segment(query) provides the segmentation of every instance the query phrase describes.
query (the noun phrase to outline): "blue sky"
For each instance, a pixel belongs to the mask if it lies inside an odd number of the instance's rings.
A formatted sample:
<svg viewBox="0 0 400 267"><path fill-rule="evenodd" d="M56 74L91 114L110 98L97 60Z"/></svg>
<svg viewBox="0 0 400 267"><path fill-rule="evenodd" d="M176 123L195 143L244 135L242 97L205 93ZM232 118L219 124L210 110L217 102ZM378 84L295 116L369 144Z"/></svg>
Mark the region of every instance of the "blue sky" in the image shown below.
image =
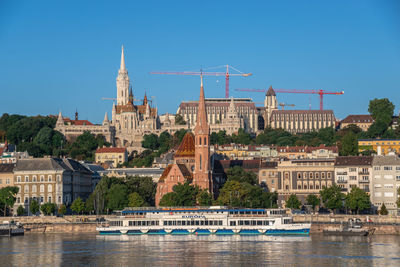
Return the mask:
<svg viewBox="0 0 400 267"><path fill-rule="evenodd" d="M1 96L0 113L35 115L57 114L61 110L65 116L72 117L77 107L81 119L88 119L94 122L101 122L106 111L111 114L112 102L100 98L116 96L116 78L120 62L121 44L125 47L126 64L136 98L142 98L146 89L148 96L153 96L160 113L175 113L181 101L198 99L200 79L195 76L183 76L151 75L151 71L197 70L208 67L229 64L244 72L254 73L250 78L232 77L230 81L231 94L235 97L251 97L257 102L263 101L264 95L260 93L236 92L234 88L268 88L271 84L274 88L293 89L321 89L346 92L341 96L325 96L325 109L333 109L337 118L343 118L348 114L360 114L367 113L369 99L388 97L396 106L396 114L400 108L400 1L389 1L158 1L0 1L0 84ZM295 104L297 109L319 108L318 95L280 94L277 101ZM224 77L207 77L204 82L206 97L223 97L225 89Z"/></svg>

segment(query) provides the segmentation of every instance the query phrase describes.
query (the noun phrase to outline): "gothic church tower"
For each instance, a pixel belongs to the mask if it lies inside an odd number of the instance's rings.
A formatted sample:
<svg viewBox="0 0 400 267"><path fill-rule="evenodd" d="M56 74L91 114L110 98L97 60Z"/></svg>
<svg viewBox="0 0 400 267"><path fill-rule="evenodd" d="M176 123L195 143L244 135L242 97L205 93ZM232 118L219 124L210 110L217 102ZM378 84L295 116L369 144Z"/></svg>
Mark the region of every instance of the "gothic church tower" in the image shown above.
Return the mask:
<svg viewBox="0 0 400 267"><path fill-rule="evenodd" d="M204 91L203 86L203 79L201 75L201 82L200 95L198 109L197 120L196 125L194 129L195 141L195 169L193 175L193 184L198 186L203 189L206 189L210 192L212 192L212 184L210 168L210 154L209 137L210 129L207 120L205 101Z"/></svg>
<svg viewBox="0 0 400 267"><path fill-rule="evenodd" d="M117 88L117 105L124 105L128 103L129 99L129 88L130 80L129 82L128 72L125 66L124 49L122 45L121 62L120 68L118 72L118 76L116 80Z"/></svg>
<svg viewBox="0 0 400 267"><path fill-rule="evenodd" d="M272 86L270 86L266 94L265 99L264 106L265 104L265 115L264 119L265 123L264 122L265 127L270 126L271 124L271 119L272 111L277 110L278 110L278 105L275 91L273 90Z"/></svg>

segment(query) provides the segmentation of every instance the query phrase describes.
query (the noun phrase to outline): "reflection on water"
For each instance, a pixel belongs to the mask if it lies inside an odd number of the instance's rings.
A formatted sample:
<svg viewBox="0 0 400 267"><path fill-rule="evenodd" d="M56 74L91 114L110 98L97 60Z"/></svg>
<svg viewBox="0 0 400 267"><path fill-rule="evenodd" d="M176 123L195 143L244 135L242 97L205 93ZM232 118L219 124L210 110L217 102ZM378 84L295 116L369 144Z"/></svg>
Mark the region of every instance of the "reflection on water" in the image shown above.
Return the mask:
<svg viewBox="0 0 400 267"><path fill-rule="evenodd" d="M285 266L341 266L345 265L360 266L400 266L400 236L348 237L313 235L309 237L236 236L146 236L100 236L93 234L29 234L22 237L0 238L0 266L110 266L114 265L127 266L221 266L266 265L270 264Z"/></svg>

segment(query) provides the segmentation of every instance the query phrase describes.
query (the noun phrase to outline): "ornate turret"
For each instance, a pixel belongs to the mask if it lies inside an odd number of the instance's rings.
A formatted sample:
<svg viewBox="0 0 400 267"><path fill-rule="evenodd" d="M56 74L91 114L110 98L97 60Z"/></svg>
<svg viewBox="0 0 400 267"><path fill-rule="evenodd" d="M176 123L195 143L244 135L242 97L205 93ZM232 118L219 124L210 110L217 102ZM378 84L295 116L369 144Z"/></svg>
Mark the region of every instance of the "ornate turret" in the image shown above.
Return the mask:
<svg viewBox="0 0 400 267"><path fill-rule="evenodd" d="M102 125L104 126L109 125L108 115L106 111Z"/></svg>
<svg viewBox="0 0 400 267"><path fill-rule="evenodd" d="M143 102L143 104L145 107L148 103L148 99L147 98L146 91L144 97Z"/></svg>
<svg viewBox="0 0 400 267"><path fill-rule="evenodd" d="M130 86L129 98L128 103L129 103L133 105L133 95L132 86Z"/></svg>
<svg viewBox="0 0 400 267"><path fill-rule="evenodd" d="M275 91L273 90L272 86L270 86L266 94L264 103L265 109L265 115L264 119L265 123L265 127L270 126L271 122L271 119L272 111L277 110L278 110L278 105Z"/></svg>
<svg viewBox="0 0 400 267"><path fill-rule="evenodd" d="M60 110L56 124L58 126L64 125L64 122L61 111Z"/></svg>

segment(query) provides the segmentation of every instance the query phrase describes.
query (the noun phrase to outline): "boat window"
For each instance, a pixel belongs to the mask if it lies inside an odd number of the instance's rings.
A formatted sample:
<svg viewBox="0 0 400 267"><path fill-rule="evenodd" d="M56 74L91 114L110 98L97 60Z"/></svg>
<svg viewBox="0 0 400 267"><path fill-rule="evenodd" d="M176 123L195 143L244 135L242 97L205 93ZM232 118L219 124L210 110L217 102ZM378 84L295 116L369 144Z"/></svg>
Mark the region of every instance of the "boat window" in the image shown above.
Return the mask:
<svg viewBox="0 0 400 267"><path fill-rule="evenodd" d="M166 226L167 225L167 221L163 221L163 225Z"/></svg>
<svg viewBox="0 0 400 267"><path fill-rule="evenodd" d="M257 224L258 225L262 225L262 221L259 221L258 219Z"/></svg>
<svg viewBox="0 0 400 267"><path fill-rule="evenodd" d="M251 214L251 212L250 211L246 211L245 215L246 214Z"/></svg>
<svg viewBox="0 0 400 267"><path fill-rule="evenodd" d="M182 225L186 225L186 221L182 221Z"/></svg>
<svg viewBox="0 0 400 267"><path fill-rule="evenodd" d="M237 221L239 222L239 225L243 225L243 221L241 220Z"/></svg>
<svg viewBox="0 0 400 267"><path fill-rule="evenodd" d="M240 214L245 214L244 211L240 211Z"/></svg>
<svg viewBox="0 0 400 267"><path fill-rule="evenodd" d="M213 221L209 221L209 225L212 226L213 225Z"/></svg>
<svg viewBox="0 0 400 267"><path fill-rule="evenodd" d="M244 223L244 225L250 225L250 221L249 220L245 220Z"/></svg>
<svg viewBox="0 0 400 267"><path fill-rule="evenodd" d="M171 226L172 225L172 221L168 221L168 225Z"/></svg>
<svg viewBox="0 0 400 267"><path fill-rule="evenodd" d="M220 220L219 223L219 225L222 225L222 220Z"/></svg>
<svg viewBox="0 0 400 267"><path fill-rule="evenodd" d="M230 221L230 226L236 226L236 221Z"/></svg>
<svg viewBox="0 0 400 267"><path fill-rule="evenodd" d="M199 221L196 220L195 223L195 225L199 225Z"/></svg>
<svg viewBox="0 0 400 267"><path fill-rule="evenodd" d="M205 225L209 225L209 221L206 220L205 223Z"/></svg>
<svg viewBox="0 0 400 267"><path fill-rule="evenodd" d="M200 225L204 225L204 221L200 221Z"/></svg>
<svg viewBox="0 0 400 267"><path fill-rule="evenodd" d="M181 221L177 221L177 225L181 225Z"/></svg>

